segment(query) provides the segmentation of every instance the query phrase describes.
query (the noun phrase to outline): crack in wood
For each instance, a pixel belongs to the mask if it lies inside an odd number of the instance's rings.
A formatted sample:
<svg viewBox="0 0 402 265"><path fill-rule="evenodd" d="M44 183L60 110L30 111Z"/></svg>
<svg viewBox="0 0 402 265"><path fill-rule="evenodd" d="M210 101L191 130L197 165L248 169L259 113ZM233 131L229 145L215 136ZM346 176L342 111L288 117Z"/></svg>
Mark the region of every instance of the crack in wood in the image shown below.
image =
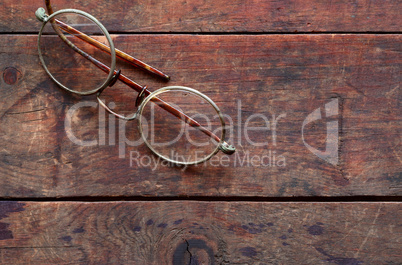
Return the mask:
<svg viewBox="0 0 402 265"><path fill-rule="evenodd" d="M192 254L189 249L189 244L187 240L185 238L185 241L187 245L186 251L189 253L190 257L189 263L187 264L191 265L192 263Z"/></svg>

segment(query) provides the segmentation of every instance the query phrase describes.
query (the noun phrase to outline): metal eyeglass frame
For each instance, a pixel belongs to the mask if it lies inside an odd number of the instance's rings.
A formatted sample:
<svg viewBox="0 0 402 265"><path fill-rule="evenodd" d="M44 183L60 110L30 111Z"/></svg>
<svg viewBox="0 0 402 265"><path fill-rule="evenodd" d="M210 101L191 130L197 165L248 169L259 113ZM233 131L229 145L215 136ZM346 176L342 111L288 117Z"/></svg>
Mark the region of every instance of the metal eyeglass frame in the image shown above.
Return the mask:
<svg viewBox="0 0 402 265"><path fill-rule="evenodd" d="M109 112L121 119L130 120L139 118L139 130L142 138L148 147L158 156L172 163L182 165L192 165L201 163L207 161L220 150L226 154L234 154L235 148L224 141L225 135L225 124L223 116L217 105L208 97L195 89L181 86L170 86L161 88L151 93L146 86L141 86L122 74L120 70L115 71L116 65L116 55L132 64L167 80L171 78L160 71L121 51L116 49L108 31L95 17L83 11L74 9L64 9L53 13L49 0L46 0L47 7L51 15L47 15L43 8L39 8L35 13L36 17L43 23L38 35L38 51L40 60L45 70L52 80L56 82L61 87L69 92L81 95L90 95L96 93L99 104ZM141 118L144 107L150 100L157 104L157 105L188 124L198 129L219 143L211 154L198 161L184 162L173 160L158 153L147 140L142 131L141 122ZM98 88L83 92L70 89L61 83L51 74L46 65L40 48L41 44L41 38L45 25L50 21L52 24L53 28L60 38L71 48L102 70L109 74L107 78ZM190 117L155 96L170 90L180 90L192 93L204 99L214 108L218 115L222 126L222 132L220 138L202 126ZM132 115L127 117L114 112L99 98L106 87L113 85L118 79L135 90L139 93L136 101L137 111ZM97 25L105 36L109 43L109 47L97 41L68 25L67 25L53 17L65 13L74 13L85 17ZM92 57L77 47L67 39L60 29L65 31L103 51L111 54L111 64L110 68ZM58 24L59 28L54 25Z"/></svg>

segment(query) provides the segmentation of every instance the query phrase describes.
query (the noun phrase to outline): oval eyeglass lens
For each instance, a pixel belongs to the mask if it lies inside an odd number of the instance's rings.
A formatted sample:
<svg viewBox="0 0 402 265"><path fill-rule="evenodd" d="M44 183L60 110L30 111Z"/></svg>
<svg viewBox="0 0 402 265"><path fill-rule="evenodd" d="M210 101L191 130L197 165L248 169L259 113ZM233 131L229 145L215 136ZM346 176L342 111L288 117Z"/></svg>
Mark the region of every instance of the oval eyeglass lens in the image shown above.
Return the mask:
<svg viewBox="0 0 402 265"><path fill-rule="evenodd" d="M46 24L43 30L40 41L40 49L44 62L50 73L56 80L69 89L75 91L82 93L95 90L103 84L104 84L109 74L100 69L92 62L86 58L88 55L110 68L111 66L111 56L99 49L89 43L86 39L91 38L109 47L111 47L105 35L99 27L90 19L82 15L74 13L61 13L49 20Z"/></svg>
<svg viewBox="0 0 402 265"><path fill-rule="evenodd" d="M203 161L216 153L218 144L222 136L222 125L218 113L212 104L207 100L201 96L193 92L179 89L168 90L156 95L146 103L140 112L140 128L144 140L153 151L158 155L166 159L182 164L195 164ZM176 111L172 111L173 107Z"/></svg>

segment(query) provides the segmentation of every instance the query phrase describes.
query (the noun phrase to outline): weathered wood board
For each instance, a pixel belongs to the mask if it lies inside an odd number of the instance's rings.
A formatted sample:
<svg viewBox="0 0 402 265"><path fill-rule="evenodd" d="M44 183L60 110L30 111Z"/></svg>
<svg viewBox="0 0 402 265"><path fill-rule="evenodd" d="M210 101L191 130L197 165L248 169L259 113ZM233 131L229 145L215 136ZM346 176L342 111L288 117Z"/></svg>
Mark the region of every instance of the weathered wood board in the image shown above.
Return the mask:
<svg viewBox="0 0 402 265"><path fill-rule="evenodd" d="M401 134L402 128L401 87L401 1L320 1L316 0L220 1L215 0L141 1L79 1L51 0L54 10L74 8L89 12L100 20L111 33L117 47L169 74L172 81L165 82L119 61L118 68L137 83L148 86L152 91L167 85L185 85L199 90L214 100L225 114L229 130L229 141L239 149L234 156L218 155L209 163L187 168L173 167L157 159L144 145L129 144L140 138L136 122L122 123L98 108L95 96L77 97L63 91L48 77L39 62L36 35L40 27L33 12L45 2L4 0L0 4L0 199L0 264L97 264L331 264L349 265L368 264L402 264L402 227L401 220L402 170ZM117 82L108 95L111 100L132 106L136 95ZM84 141L96 141L95 146L83 146L73 142L69 135ZM69 111L80 102L88 104L69 115ZM66 73L80 74L82 68L66 69ZM72 117L71 130L64 122ZM371 202L357 202L368 197ZM68 55L60 54L60 61Z"/></svg>
<svg viewBox="0 0 402 265"><path fill-rule="evenodd" d="M401 2L396 0L380 1L347 1L292 0L280 1L276 0L262 1L220 1L212 0L200 1L194 0L166 1L95 1L75 2L64 0L51 0L55 11L62 9L71 8L79 9L90 13L99 19L110 31L117 32L271 32L391 32L400 31L402 18L401 12L402 6ZM44 1L23 1L5 0L0 3L0 32L37 32L39 27L34 14L38 7L44 7Z"/></svg>
<svg viewBox="0 0 402 265"><path fill-rule="evenodd" d="M227 116L227 121L230 126L229 139L238 149L237 154L229 157L219 154L216 160L194 167L184 168L170 167L158 161L144 145L134 146L125 143L125 139L139 139L136 122L121 124L95 107L78 108L73 117L72 133L79 139L98 141L96 146L81 146L74 143L67 137L65 123L67 112L76 104L82 101L96 103L95 97L75 97L63 91L46 75L39 62L36 47L36 36L0 36L0 68L2 72L0 86L0 172L0 197L117 196L260 196L264 197L301 196L401 195L401 80L401 35L255 35L229 36L201 35L113 35L116 46L170 74L173 80L166 83L124 64L118 64L123 73L142 85L146 84L153 90L168 85L186 85L199 90L214 100ZM306 143L318 150L326 150L327 122L338 121L338 131L333 140L337 142L338 163L334 165L315 155L308 149ZM312 112L319 108L324 115L326 104L336 100L338 115L317 120L303 129L303 123ZM136 94L116 84L116 99L125 102L134 101ZM249 127L264 128L257 132Z"/></svg>
<svg viewBox="0 0 402 265"><path fill-rule="evenodd" d="M402 226L400 217L401 203L269 203L247 202L205 202L185 201L151 202L94 202L90 203L72 202L0 202L0 264L7 264L206 264L396 264L400 264L402 260Z"/></svg>

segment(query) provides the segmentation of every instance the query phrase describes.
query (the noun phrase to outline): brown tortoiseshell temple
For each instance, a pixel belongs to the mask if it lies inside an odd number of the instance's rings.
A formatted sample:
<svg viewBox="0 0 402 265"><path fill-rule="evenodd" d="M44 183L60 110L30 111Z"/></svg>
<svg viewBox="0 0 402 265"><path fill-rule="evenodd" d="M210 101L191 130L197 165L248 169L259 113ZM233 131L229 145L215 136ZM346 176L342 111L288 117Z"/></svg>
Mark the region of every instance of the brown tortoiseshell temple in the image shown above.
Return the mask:
<svg viewBox="0 0 402 265"><path fill-rule="evenodd" d="M126 61L132 65L139 68L143 69L157 76L162 78L167 81L170 80L170 76L155 68L141 61L122 51L115 48L116 56ZM70 26L58 20L55 20L58 25L64 30L69 33L81 39L99 49L105 52L110 54L110 48L102 43L92 38ZM49 15L51 15L53 12L50 2L50 0L45 0L46 6Z"/></svg>

